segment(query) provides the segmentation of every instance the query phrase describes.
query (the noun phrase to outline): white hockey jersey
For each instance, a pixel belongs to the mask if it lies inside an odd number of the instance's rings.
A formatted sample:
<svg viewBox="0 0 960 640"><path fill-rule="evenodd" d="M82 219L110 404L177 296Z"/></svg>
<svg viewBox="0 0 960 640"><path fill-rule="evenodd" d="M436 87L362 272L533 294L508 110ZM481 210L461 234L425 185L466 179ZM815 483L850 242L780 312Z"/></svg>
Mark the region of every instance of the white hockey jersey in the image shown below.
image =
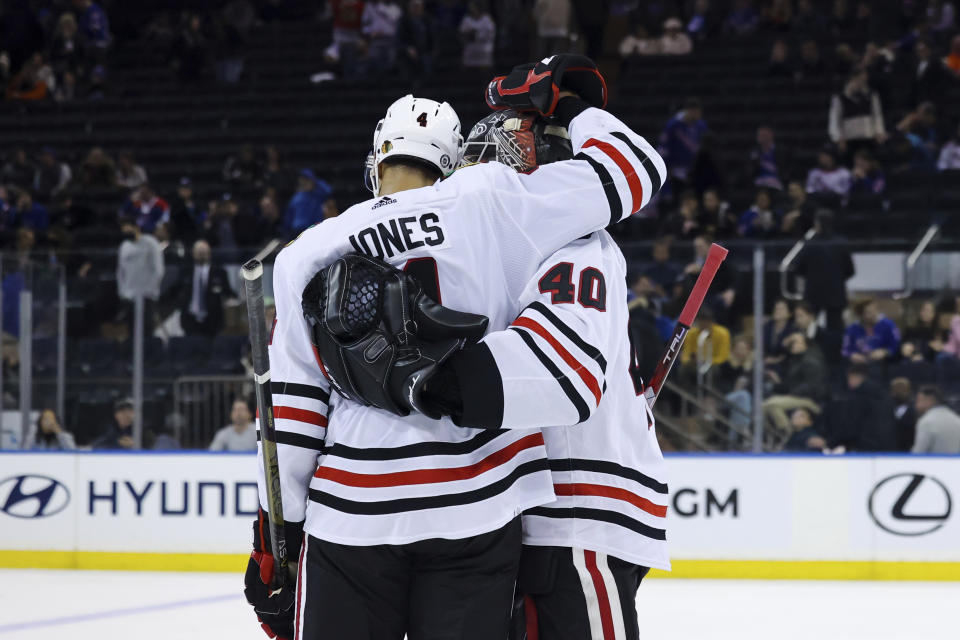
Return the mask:
<svg viewBox="0 0 960 640"><path fill-rule="evenodd" d="M523 542L529 545L574 547L605 553L640 565L669 570L665 525L668 498L663 459L657 440L653 415L645 400L629 334L625 259L609 234L601 232L576 241L547 258L528 283L520 299L523 311L506 331L490 334L483 339L497 363L504 390L504 423L527 424L530 412L556 424L580 423L573 426L543 428L557 501L528 510L523 517ZM586 419L572 420L595 406Z"/></svg>
<svg viewBox="0 0 960 640"><path fill-rule="evenodd" d="M410 270L450 308L488 315L490 331L502 330L517 318L525 286L545 258L575 239L624 218L647 204L665 179L665 165L655 150L611 114L590 108L573 119L569 128L576 159L547 165L525 176L495 162L467 167L431 187L401 192L355 205L340 216L309 229L279 254L274 269L274 292L277 314L270 351L284 516L289 523L305 519L305 532L325 540L350 545L403 544L430 538L463 538L500 528L523 510L555 500L541 431L534 429L469 429L415 415L404 418L333 397L316 361L301 308L302 290L317 271L345 253L357 251L380 257L398 267ZM535 424L575 424L597 408L593 405ZM260 501L267 505L261 470ZM508 417L523 410L511 407L504 412Z"/></svg>

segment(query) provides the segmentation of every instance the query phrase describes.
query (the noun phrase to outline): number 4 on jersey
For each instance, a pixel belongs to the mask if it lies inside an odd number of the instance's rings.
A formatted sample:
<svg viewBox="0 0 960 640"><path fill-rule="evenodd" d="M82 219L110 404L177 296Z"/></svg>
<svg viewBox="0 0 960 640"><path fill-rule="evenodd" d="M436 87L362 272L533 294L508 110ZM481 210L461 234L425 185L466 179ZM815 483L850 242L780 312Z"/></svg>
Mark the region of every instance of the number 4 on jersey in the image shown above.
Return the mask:
<svg viewBox="0 0 960 640"><path fill-rule="evenodd" d="M603 274L597 268L589 267L582 270L579 277L579 295L573 283L573 264L568 262L561 262L550 268L541 278L538 283L539 292L551 294L551 304L573 303L575 299L583 306L601 311L606 311L606 286Z"/></svg>

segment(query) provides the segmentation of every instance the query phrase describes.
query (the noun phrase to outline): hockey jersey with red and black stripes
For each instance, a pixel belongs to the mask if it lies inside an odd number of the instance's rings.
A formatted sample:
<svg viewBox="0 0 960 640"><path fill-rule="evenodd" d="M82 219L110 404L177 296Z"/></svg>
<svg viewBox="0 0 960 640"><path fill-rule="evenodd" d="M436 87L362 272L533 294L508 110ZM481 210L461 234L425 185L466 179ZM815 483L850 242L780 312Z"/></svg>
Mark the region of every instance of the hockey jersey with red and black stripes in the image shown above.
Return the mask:
<svg viewBox="0 0 960 640"><path fill-rule="evenodd" d="M434 186L391 194L389 206L372 199L309 229L280 253L273 270L277 320L270 351L284 512L287 521L306 519L305 530L315 537L347 545L402 544L435 537L462 538L496 529L526 509L554 501L554 490L540 426L577 423L594 411L604 388L603 367L560 331L558 340L572 358L589 358L582 375L572 375L562 391L568 408L534 424L514 423L508 414L499 429L469 429L419 416L400 417L333 396L316 361L300 306L302 290L317 271L345 253L359 250L383 258L399 268L417 268L417 276L436 280L425 284L450 308L487 315L491 331L511 329L543 367L570 367L562 356L551 355L532 322L546 328L552 320L519 302L529 279L540 270L543 259L573 241L631 213L635 204L647 204L666 175L662 161L650 145L607 112L589 108L571 121L572 146L591 158L549 164L530 174L518 174L496 163L466 167ZM594 276L587 272L589 287L581 302L592 304L600 292ZM598 148L584 146L591 140L603 141L621 157ZM613 133L622 134L647 158L641 158ZM613 189L622 204L614 210L609 194ZM478 392L493 392L478 381ZM261 505L266 503L261 477Z"/></svg>

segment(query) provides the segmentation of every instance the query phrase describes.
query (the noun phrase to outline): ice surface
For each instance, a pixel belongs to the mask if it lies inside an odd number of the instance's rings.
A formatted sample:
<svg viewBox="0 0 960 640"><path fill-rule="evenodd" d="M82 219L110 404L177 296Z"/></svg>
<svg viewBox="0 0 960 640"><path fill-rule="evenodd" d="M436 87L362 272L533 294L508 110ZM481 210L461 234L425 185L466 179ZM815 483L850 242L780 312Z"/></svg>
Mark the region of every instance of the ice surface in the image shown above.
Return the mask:
<svg viewBox="0 0 960 640"><path fill-rule="evenodd" d="M795 639L840 640L957 640L960 636L960 620L957 616L960 583L754 581L741 581L652 579L644 583L637 598L642 640L791 640ZM242 597L242 574L104 572L45 570L0 570L0 637L20 640L130 638L141 640L262 640L266 638Z"/></svg>

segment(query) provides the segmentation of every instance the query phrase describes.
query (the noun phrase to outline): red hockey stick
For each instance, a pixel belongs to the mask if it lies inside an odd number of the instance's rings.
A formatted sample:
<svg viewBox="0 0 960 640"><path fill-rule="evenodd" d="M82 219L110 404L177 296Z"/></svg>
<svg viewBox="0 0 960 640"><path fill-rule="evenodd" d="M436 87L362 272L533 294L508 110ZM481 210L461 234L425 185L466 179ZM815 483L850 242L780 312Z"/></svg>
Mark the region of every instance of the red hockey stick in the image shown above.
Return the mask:
<svg viewBox="0 0 960 640"><path fill-rule="evenodd" d="M710 249L702 269L680 315L671 340L664 354L655 369L650 382L643 391L650 407L654 405L665 381L681 349L687 333L692 325L720 265L728 255L728 250L714 243Z"/></svg>

